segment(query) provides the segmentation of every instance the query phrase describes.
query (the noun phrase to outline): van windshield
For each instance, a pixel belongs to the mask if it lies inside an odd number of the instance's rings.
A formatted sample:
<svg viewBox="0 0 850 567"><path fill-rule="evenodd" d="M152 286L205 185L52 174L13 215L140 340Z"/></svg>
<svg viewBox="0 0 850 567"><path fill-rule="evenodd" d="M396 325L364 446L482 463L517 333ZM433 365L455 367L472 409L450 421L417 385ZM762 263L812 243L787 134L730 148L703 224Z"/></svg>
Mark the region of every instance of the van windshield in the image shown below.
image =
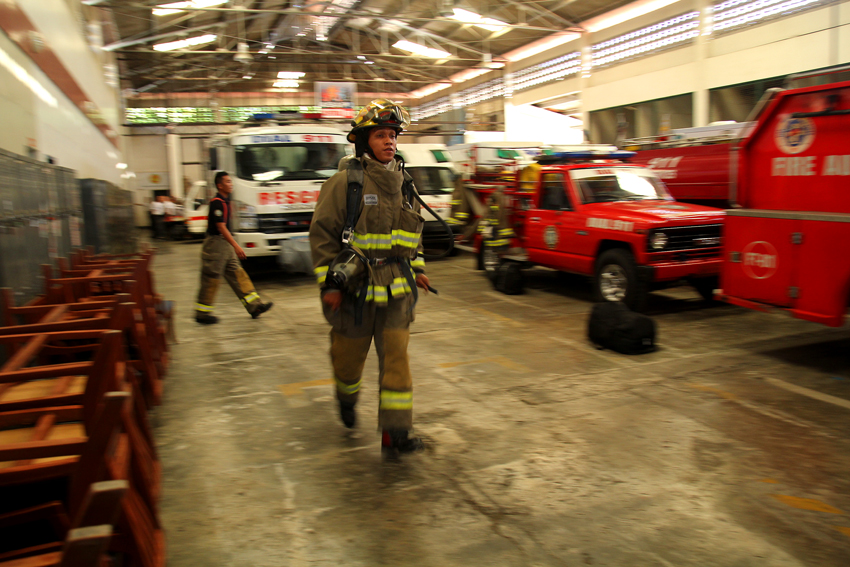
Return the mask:
<svg viewBox="0 0 850 567"><path fill-rule="evenodd" d="M272 144L236 146L236 154L237 178L248 180L266 182L292 180L326 179L336 173L339 160L346 155L347 144L317 143L299 143L294 144Z"/></svg>
<svg viewBox="0 0 850 567"><path fill-rule="evenodd" d="M578 188L584 204L607 202L645 200L673 200L662 181L660 181L650 169L638 168L613 167L609 168L575 169L569 172L572 181Z"/></svg>
<svg viewBox="0 0 850 567"><path fill-rule="evenodd" d="M413 178L415 187L420 195L441 195L453 193L454 188L454 173L451 169L444 167L407 167L406 170L410 173Z"/></svg>

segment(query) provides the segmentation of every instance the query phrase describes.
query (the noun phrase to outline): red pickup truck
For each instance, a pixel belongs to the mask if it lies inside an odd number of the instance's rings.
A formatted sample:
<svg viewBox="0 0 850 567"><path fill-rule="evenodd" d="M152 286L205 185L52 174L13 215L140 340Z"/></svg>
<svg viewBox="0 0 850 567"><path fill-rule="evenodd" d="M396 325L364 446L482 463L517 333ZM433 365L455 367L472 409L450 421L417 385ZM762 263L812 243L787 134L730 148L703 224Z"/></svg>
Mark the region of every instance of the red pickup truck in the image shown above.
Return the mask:
<svg viewBox="0 0 850 567"><path fill-rule="evenodd" d="M535 265L591 276L597 300L623 301L634 309L642 308L650 290L687 280L706 298L712 298L720 269L724 211L699 205L678 203L670 196L663 183L649 168L622 162L633 153L589 146L579 150L538 157L537 163L520 172L513 183L497 189L482 185L475 186L481 201L489 202L489 214L481 219L476 244L481 266L488 272L498 290L511 294L522 292L522 269Z"/></svg>

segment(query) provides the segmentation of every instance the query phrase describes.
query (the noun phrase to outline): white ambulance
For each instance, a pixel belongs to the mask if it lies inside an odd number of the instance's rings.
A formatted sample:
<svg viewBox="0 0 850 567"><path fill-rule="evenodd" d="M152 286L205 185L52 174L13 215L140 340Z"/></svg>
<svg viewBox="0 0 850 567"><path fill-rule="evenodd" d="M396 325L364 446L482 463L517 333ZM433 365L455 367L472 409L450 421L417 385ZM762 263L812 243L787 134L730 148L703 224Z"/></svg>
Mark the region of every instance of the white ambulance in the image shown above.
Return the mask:
<svg viewBox="0 0 850 567"><path fill-rule="evenodd" d="M183 205L186 232L193 237L204 237L207 229L208 211L209 201L215 194L215 192L206 181L196 181L190 187L184 198L184 207Z"/></svg>
<svg viewBox="0 0 850 567"><path fill-rule="evenodd" d="M405 160L405 168L414 179L414 183L423 201L443 219L448 220L451 215L451 198L455 185L455 180L459 173L451 159L444 144L398 144L397 153ZM423 237L426 245L443 248L442 244L448 236L444 227L436 218L423 208L421 212L425 220L425 226L423 230Z"/></svg>
<svg viewBox="0 0 850 567"><path fill-rule="evenodd" d="M311 124L307 119L287 118L282 120L270 116L260 117L257 125L245 125L232 133L214 138L210 145L209 184L213 187L213 176L217 170L228 171L233 182L231 228L234 237L248 257L269 256L280 256L282 248L289 246L306 248L309 228L319 192L324 181L337 172L337 165L342 157L353 153L353 147L346 139L346 132L332 124L318 122Z"/></svg>

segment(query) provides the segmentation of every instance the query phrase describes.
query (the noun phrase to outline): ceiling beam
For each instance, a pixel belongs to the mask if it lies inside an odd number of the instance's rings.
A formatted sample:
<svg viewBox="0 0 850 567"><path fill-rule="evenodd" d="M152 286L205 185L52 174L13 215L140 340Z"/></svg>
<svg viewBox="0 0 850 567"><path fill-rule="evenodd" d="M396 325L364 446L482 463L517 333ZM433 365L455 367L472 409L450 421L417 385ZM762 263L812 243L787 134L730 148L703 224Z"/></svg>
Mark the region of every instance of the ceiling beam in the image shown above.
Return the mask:
<svg viewBox="0 0 850 567"><path fill-rule="evenodd" d="M320 16L322 13L311 14L298 9L248 8L227 8L212 7L208 8L187 8L186 11L207 12L226 12L239 13L239 12L256 14L269 13L280 15ZM342 20L361 18L367 18L381 20L387 17L367 11L356 11L352 10L344 13L336 13L330 16ZM455 20L439 17L406 16L402 15L391 18L410 23L426 22L453 23ZM506 23L507 27L533 31L552 32L563 31L563 28L555 26L532 26L525 24L518 24ZM140 5L136 3L128 4L111 4L100 6L104 8L112 8L129 9L133 8L144 9L150 9L151 5ZM525 5L519 2L511 2L520 5ZM163 25L169 24L166 20Z"/></svg>

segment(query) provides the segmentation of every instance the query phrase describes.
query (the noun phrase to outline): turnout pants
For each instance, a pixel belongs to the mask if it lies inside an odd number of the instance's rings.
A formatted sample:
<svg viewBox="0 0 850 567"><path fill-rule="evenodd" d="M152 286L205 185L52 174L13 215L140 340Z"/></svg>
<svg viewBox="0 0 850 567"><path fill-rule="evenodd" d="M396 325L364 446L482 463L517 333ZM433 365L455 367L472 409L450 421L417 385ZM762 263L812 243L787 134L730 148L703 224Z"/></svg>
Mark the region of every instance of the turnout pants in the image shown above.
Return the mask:
<svg viewBox="0 0 850 567"><path fill-rule="evenodd" d="M231 245L220 235L212 236L208 235L204 241L201 254L202 258L201 281L196 306L196 311L210 313L214 310L214 303L220 280L222 275L234 292L242 302L248 312L252 313L260 304L259 297L248 275L242 267Z"/></svg>
<svg viewBox="0 0 850 567"><path fill-rule="evenodd" d="M408 430L412 428L412 381L407 352L409 337L409 325L414 316L412 309L413 299L410 294L396 299L390 298L386 306L376 306L374 302L367 302L364 307L362 324L355 327L353 302L347 294L339 311L334 312L324 305L325 318L332 324L330 352L335 381L336 395L341 402L355 404L358 399L366 357L374 340L379 360L379 426L383 429L403 429Z"/></svg>

